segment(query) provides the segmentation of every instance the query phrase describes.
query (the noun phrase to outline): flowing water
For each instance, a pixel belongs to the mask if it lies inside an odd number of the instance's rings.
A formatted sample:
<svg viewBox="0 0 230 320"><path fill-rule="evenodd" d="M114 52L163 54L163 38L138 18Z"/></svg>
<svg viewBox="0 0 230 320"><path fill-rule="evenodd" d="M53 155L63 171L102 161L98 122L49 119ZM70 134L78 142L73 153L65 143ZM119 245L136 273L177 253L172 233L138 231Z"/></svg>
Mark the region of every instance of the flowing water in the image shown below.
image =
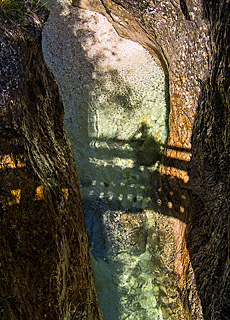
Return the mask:
<svg viewBox="0 0 230 320"><path fill-rule="evenodd" d="M48 4L51 10L50 17L43 34L43 49L46 61L52 70L59 85L65 106L65 126L71 142L80 183L84 212L87 226L96 286L101 307L106 320L141 319L186 319L183 313L172 265L175 246L171 230L164 215L160 211L162 199L157 171L168 132L167 122L169 109L167 83L163 70L159 64L146 50L136 43L120 38L105 18L99 14L70 7L66 1L51 0Z"/></svg>

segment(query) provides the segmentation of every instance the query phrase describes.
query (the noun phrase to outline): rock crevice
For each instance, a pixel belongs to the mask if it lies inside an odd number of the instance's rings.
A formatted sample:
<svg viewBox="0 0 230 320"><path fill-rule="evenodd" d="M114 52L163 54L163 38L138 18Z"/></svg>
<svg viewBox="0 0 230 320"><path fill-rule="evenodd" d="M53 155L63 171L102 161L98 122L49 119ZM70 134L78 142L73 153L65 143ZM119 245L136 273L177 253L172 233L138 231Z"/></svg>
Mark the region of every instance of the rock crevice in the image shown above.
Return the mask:
<svg viewBox="0 0 230 320"><path fill-rule="evenodd" d="M0 96L0 130L1 134L0 175L1 184L0 189L1 216L0 283L0 305L1 319L103 319L99 306L94 286L85 224L82 209L78 180L70 144L65 131L63 122L64 114L64 109L56 81L44 61L41 44L42 24L38 16L34 14L29 17L28 28L21 28L7 27L1 19L0 41L1 45L0 60L1 79Z"/></svg>

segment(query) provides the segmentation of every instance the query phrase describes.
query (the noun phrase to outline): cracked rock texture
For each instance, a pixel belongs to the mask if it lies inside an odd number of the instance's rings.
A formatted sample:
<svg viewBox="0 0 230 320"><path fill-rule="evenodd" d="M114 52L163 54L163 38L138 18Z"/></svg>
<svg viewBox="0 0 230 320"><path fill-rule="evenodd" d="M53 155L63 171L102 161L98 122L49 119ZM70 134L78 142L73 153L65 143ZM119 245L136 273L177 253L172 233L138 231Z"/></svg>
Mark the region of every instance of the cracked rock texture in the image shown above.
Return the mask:
<svg viewBox="0 0 230 320"><path fill-rule="evenodd" d="M42 9L35 14L28 16L21 29L10 26L4 21L0 20L0 68L1 72L0 83L0 132L1 136L0 145L0 216L1 220L0 229L1 237L0 260L0 319L103 319L95 292L87 240L86 229L83 215L77 175L69 141L63 126L64 109L56 81L44 61L42 52L41 43L42 20L48 15L46 10Z"/></svg>
<svg viewBox="0 0 230 320"><path fill-rule="evenodd" d="M169 137L161 170L162 178L162 186L168 200L168 205L171 210L171 215L179 220L175 225L175 234L178 240L178 261L176 261L176 270L184 302L188 301L188 305L192 318L198 317L191 287L195 280L201 301L205 319L229 319L229 284L229 208L229 92L229 50L230 36L229 32L230 16L230 3L226 0L148 0L144 1L140 0L72 0L73 4L82 8L98 11L106 16L121 36L126 37L138 42L159 58L166 73L169 77L170 104L169 127ZM191 267L194 271L195 279L191 276Z"/></svg>

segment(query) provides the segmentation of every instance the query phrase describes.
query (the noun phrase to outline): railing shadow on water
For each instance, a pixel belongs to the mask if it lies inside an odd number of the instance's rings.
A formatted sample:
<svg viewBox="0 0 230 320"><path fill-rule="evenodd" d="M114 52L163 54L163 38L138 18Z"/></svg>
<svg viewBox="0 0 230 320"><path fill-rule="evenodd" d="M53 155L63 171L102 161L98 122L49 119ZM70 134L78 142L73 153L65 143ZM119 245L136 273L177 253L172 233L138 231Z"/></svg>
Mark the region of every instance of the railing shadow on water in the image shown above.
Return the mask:
<svg viewBox="0 0 230 320"><path fill-rule="evenodd" d="M121 317L120 305L125 292L118 288L121 281L121 266L114 262L114 257L118 254L128 250L134 250L133 256L142 255L146 249L146 244L148 233L143 212L146 208L156 211L161 210L161 194L159 180L154 170L147 169L158 161L163 145L156 145L152 139L149 144L155 149L156 159L151 163L146 163L147 156L142 154L147 149L141 148L148 134L144 135L140 141L136 140L130 136L130 141L119 140L119 137L108 138L92 137L92 129L89 120L95 105L91 106L92 96L89 88L99 88L101 84L106 85L106 74L98 71L99 79L95 79L95 68L105 57L105 52L95 54L93 58L88 56L83 44L89 40L93 46L97 40L93 31L75 27L80 18L76 9L62 6L58 1L50 10L57 13L58 19L55 24L66 25L68 29L64 31L56 25L55 28L59 30L57 34L47 31L45 44L43 41L43 49L46 53L45 57L51 68L59 85L65 106L65 126L72 145L73 152L80 181L83 204L88 231L93 264L98 268L98 261L100 261L107 271L113 287L104 282L102 269L99 287L105 283L104 292L106 296L106 286L110 287L112 293L109 299L104 296L104 301L111 300L106 307L108 311L107 318L111 320L113 307L114 319ZM114 95L110 95L110 104L119 102L124 111L127 106L131 114L137 105L133 105L119 92ZM169 98L168 93L168 79L165 79L165 92L167 103L165 123L168 131ZM116 73L112 70L107 76L115 76L120 89L124 86L126 94L131 92L126 83L122 83ZM139 233L140 247L134 245L130 239L135 238ZM113 151L103 147L104 142L111 150L111 145L116 145L117 149ZM114 264L111 270L106 269L109 263L109 259L113 260ZM150 279L151 277L147 270L140 272L136 270L137 274L146 274ZM139 121L144 133L146 123ZM143 309L136 300L136 309ZM55 40L59 48L52 47ZM111 170L111 174L106 177L106 171ZM131 146L131 150L126 149L124 145ZM145 319L153 317L149 316L145 313ZM151 304L157 309L155 301ZM106 238L105 233L111 235ZM87 19L81 23L87 23ZM129 168L125 167L129 162ZM75 10L74 15L71 10ZM116 52L111 54L116 56Z"/></svg>

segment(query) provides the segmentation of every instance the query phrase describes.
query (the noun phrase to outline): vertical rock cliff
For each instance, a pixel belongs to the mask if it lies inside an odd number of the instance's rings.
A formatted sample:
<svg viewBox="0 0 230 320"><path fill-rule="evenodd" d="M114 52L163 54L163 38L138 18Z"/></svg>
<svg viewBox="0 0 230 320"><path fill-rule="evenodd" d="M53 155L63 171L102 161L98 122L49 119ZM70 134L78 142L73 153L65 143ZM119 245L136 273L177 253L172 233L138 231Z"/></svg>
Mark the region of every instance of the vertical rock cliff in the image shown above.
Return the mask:
<svg viewBox="0 0 230 320"><path fill-rule="evenodd" d="M171 215L179 220L174 226L174 230L178 246L178 256L174 264L185 305L187 301L192 318L200 319L200 315L196 309L197 303L194 293L193 285L196 281L198 291L202 304L205 319L228 319L229 301L229 270L230 266L229 253L229 155L229 42L230 3L226 0L178 0L172 1L160 0L148 1L112 0L72 0L73 4L80 7L97 11L105 15L120 35L139 42L153 54L158 56L169 78L170 104L169 127L169 137L161 170L163 190L167 197Z"/></svg>
<svg viewBox="0 0 230 320"><path fill-rule="evenodd" d="M5 19L0 18L0 68L1 72L0 83L0 201L0 214L1 220L0 229L1 237L0 260L0 319L102 319L93 281L85 224L83 215L77 175L70 145L63 126L64 109L57 85L51 72L44 62L41 45L42 21L47 18L47 11L43 8L27 15L19 27L15 27Z"/></svg>
<svg viewBox="0 0 230 320"><path fill-rule="evenodd" d="M190 175L193 179L191 191L194 215L188 229L187 241L193 267L196 275L197 283L204 308L206 319L228 319L230 307L230 257L229 253L230 239L229 231L230 225L229 213L230 177L230 89L230 54L229 50L230 38L230 1L203 1L204 17L210 25L210 53L209 74L201 85L201 91L194 123L192 142L193 156L191 164Z"/></svg>

